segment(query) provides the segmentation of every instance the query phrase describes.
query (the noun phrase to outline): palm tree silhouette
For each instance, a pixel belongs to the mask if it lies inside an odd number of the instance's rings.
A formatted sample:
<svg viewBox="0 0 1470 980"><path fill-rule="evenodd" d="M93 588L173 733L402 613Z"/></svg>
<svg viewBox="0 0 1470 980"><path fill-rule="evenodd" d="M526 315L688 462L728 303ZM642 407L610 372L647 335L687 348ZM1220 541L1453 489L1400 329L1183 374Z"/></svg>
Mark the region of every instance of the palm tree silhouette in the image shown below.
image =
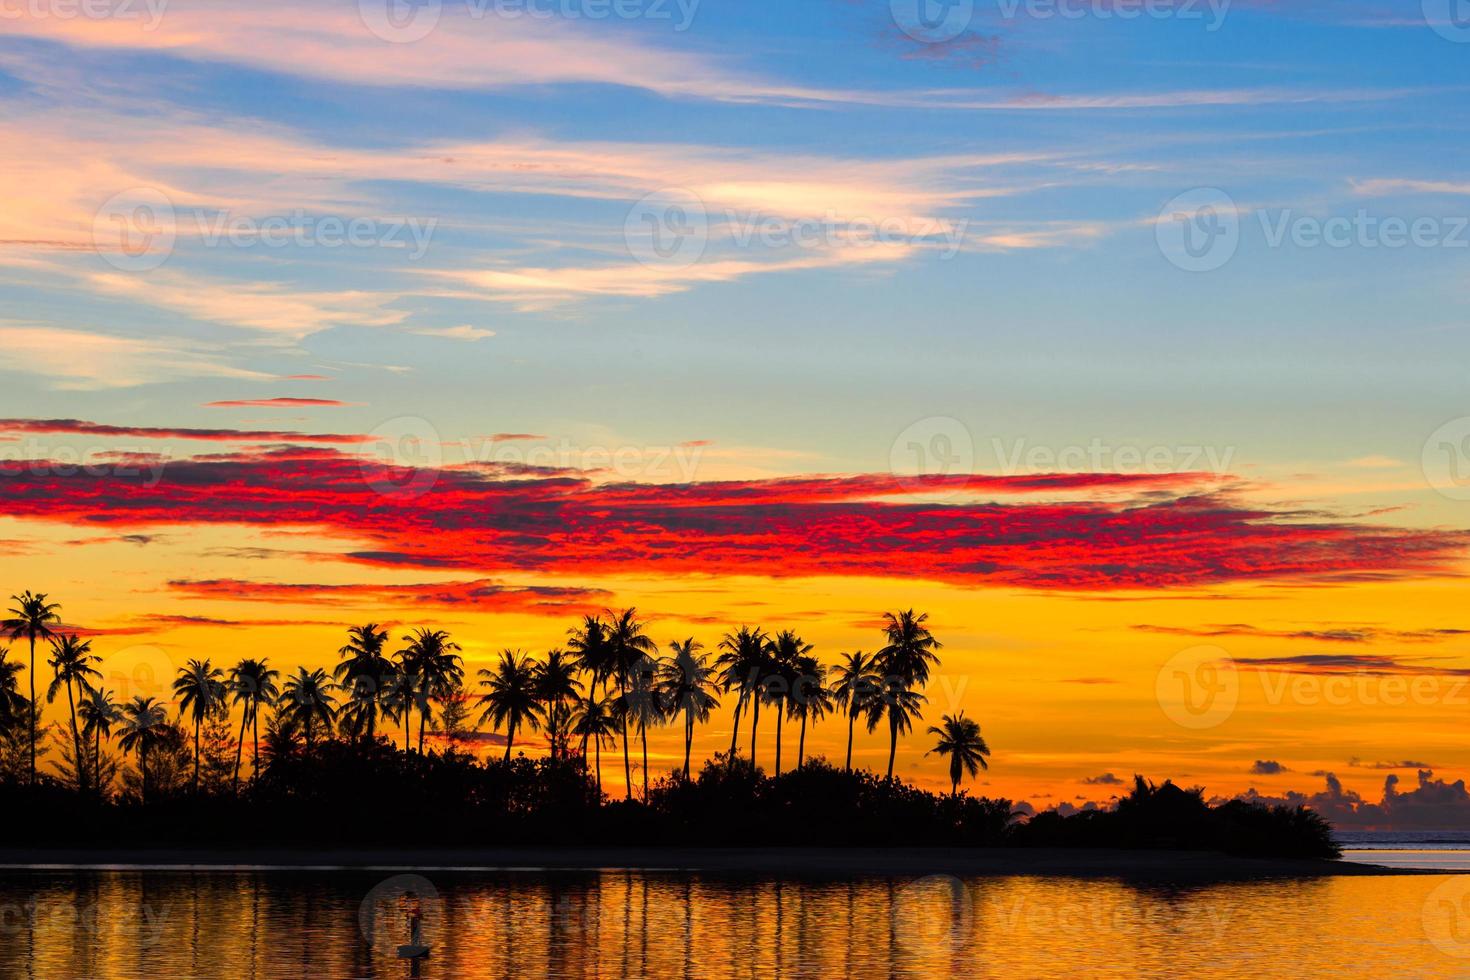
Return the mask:
<svg viewBox="0 0 1470 980"><path fill-rule="evenodd" d="M626 673L625 692L616 700L617 710L625 726L630 719L637 725L641 742L643 786L643 797L646 803L648 795L647 730L649 726L663 724L665 716L657 684L657 660L645 656L636 661Z"/></svg>
<svg viewBox="0 0 1470 980"><path fill-rule="evenodd" d="M881 688L881 678L874 669L876 659L858 651L850 654L845 654L833 670L833 684L830 692L837 706L846 712L848 720L848 733L845 770L851 772L854 725L858 716L869 711L873 699Z"/></svg>
<svg viewBox="0 0 1470 980"><path fill-rule="evenodd" d="M786 630L779 633L770 645L766 679L763 692L766 701L773 706L776 716L776 723L774 776L781 775L782 735L783 718L790 711L792 692L797 680L798 660L810 654L813 646L804 642L794 631Z"/></svg>
<svg viewBox="0 0 1470 980"><path fill-rule="evenodd" d="M85 790L86 769L81 737L77 722L77 704L74 684L84 692L90 690L89 677L102 677L92 664L101 660L90 653L90 640L81 640L74 634L65 634L51 639L52 655L48 662L55 674L47 692L47 703L53 703L63 684L67 693L73 743L79 789Z"/></svg>
<svg viewBox="0 0 1470 980"><path fill-rule="evenodd" d="M669 645L670 654L660 662L657 680L666 711L671 715L683 714L685 750L683 772L685 780L690 779L690 763L693 736L696 723L707 723L713 709L719 707L719 701L714 694L718 684L708 656L700 654L701 644L691 637L682 641L674 640Z"/></svg>
<svg viewBox="0 0 1470 980"><path fill-rule="evenodd" d="M542 709L537 697L536 684L536 667L530 657L518 651L505 650L501 654L495 670L481 669L478 673L480 685L487 692L479 697L479 703L484 709L479 719L481 724L490 724L493 728L506 727L507 733L505 760L510 761L515 732L524 724L535 731L540 727Z"/></svg>
<svg viewBox="0 0 1470 980"><path fill-rule="evenodd" d="M982 768L988 770L987 758L991 751L982 735L979 723L965 717L963 710L956 716L943 715L942 727L930 726L927 733L938 736L939 742L926 755L936 753L950 756L950 774L952 782L952 796L957 796L959 783L965 773L974 778Z"/></svg>
<svg viewBox="0 0 1470 980"><path fill-rule="evenodd" d="M9 648L0 648L0 731L8 731L11 725L27 719L29 715L29 701L19 691L18 674L26 669L20 662L8 661Z"/></svg>
<svg viewBox="0 0 1470 980"><path fill-rule="evenodd" d="M36 780L36 751L39 707L36 700L35 677L35 648L37 639L50 640L54 635L50 625L60 623L59 611L60 603L47 603L47 593L33 594L28 590L19 595L12 595L11 600L16 603L9 611L11 616L5 625L10 632L11 639L28 638L30 651L29 681L30 685L29 710L29 782L34 787Z"/></svg>
<svg viewBox="0 0 1470 980"><path fill-rule="evenodd" d="M191 659L185 668L181 668L172 686L174 693L180 697L179 705L181 714L187 711L192 715L194 726L194 759L192 791L197 794L200 768L200 739L202 720L216 714L223 708L226 689L223 680L223 673L208 660Z"/></svg>
<svg viewBox="0 0 1470 980"><path fill-rule="evenodd" d="M656 644L644 632L643 626L636 618L636 609L630 606L620 614L607 613L611 620L607 629L607 639L613 668L624 705L628 705L628 687L631 673L637 663L656 654L657 650ZM627 727L630 711L624 710L619 713L622 727L621 733L625 766L626 799L632 799L631 771Z"/></svg>
<svg viewBox="0 0 1470 980"><path fill-rule="evenodd" d="M339 650L340 661L333 669L334 680L348 692L348 701L341 712L344 726L351 735L372 740L376 738L377 719L383 707L384 687L393 687L394 665L382 654L389 635L374 622L349 628L349 642Z"/></svg>
<svg viewBox="0 0 1470 980"><path fill-rule="evenodd" d="M83 721L83 735L93 737L95 787L99 796L103 795L102 777L101 746L102 739L111 737L113 725L119 722L122 717L120 709L113 700L113 692L95 686L85 690L78 706L78 713Z"/></svg>
<svg viewBox="0 0 1470 980"><path fill-rule="evenodd" d="M606 624L598 616L586 615L580 625L569 629L567 646L573 655L577 666L591 674L591 685L589 693L595 694L599 684L605 684L613 670L613 651L608 641Z"/></svg>
<svg viewBox="0 0 1470 980"><path fill-rule="evenodd" d="M790 697L790 710L793 717L799 717L801 722L798 753L798 770L804 765L804 745L809 720L814 726L834 708L833 694L826 686L826 668L813 656L802 656L797 658L796 678Z"/></svg>
<svg viewBox="0 0 1470 980"><path fill-rule="evenodd" d="M581 752L585 760L587 742L590 738L594 743L596 783L599 805L602 799L602 789L600 751L603 744L616 744L617 719L613 707L613 699L609 697L598 698L590 691L588 696L580 700L572 725L572 733L581 737Z"/></svg>
<svg viewBox="0 0 1470 980"><path fill-rule="evenodd" d="M910 688L897 676L884 677L882 688L869 705L866 722L868 732L872 733L883 718L887 716L890 733L890 751L886 779L892 781L898 736L912 730L913 722L922 718L922 706L928 700L923 694Z"/></svg>
<svg viewBox="0 0 1470 980"><path fill-rule="evenodd" d="M242 707L241 735L238 742L233 778L234 793L238 793L239 774L243 749L243 737L247 726L252 732L252 780L259 777L259 737L258 718L260 705L274 705L279 695L276 683L280 675L278 671L269 667L268 660L247 658L242 660L231 669L228 687L233 696L233 701Z"/></svg>
<svg viewBox="0 0 1470 980"><path fill-rule="evenodd" d="M326 731L330 732L337 715L336 703L330 692L336 688L324 670L319 668L309 671L304 667L298 667L296 674L288 678L284 686L281 701L285 706L285 716L291 724L300 726L304 731L306 746L309 753L313 745L313 734L316 723L320 723Z"/></svg>
<svg viewBox="0 0 1470 980"><path fill-rule="evenodd" d="M420 722L417 749L422 755L425 727L426 723L432 712L432 701L441 699L444 693L463 681L462 659L457 655L461 648L446 631L421 628L403 639L408 645L398 653L400 669L405 679L405 687L420 715Z"/></svg>
<svg viewBox="0 0 1470 980"><path fill-rule="evenodd" d="M756 700L758 710L757 694L767 659L768 638L763 630L743 625L733 633L726 633L718 645L720 651L714 664L720 668L719 683L725 692L736 691L738 695L734 712L729 757L733 766L742 710L748 701ZM754 735L752 741L752 766L754 763Z"/></svg>
<svg viewBox="0 0 1470 980"><path fill-rule="evenodd" d="M140 760L141 786L141 799L143 804L147 804L148 782L147 758L150 751L164 740L165 735L166 715L163 707L152 697L138 696L122 708L123 724L118 741L122 751L137 751Z"/></svg>
<svg viewBox="0 0 1470 980"><path fill-rule="evenodd" d="M565 753L572 720L571 705L576 703L581 694L583 684L577 679L577 662L560 649L552 649L536 668L535 685L537 699L542 703L551 756L555 758Z"/></svg>
<svg viewBox="0 0 1470 980"><path fill-rule="evenodd" d="M877 653L877 670L883 676L882 707L890 721L890 756L887 776L891 781L898 734L909 732L915 718L921 717L921 704L928 699L916 691L928 682L931 667L939 662L934 651L943 647L925 625L928 613L916 614L911 610L884 614L886 645ZM870 732L876 723L870 720Z"/></svg>

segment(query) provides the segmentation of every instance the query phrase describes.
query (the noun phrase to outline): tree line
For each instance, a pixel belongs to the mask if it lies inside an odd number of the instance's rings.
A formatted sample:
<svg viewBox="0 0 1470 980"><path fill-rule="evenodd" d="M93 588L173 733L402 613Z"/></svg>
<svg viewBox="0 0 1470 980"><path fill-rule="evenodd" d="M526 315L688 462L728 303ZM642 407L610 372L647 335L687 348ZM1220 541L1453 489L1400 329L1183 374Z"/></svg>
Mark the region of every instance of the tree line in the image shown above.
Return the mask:
<svg viewBox="0 0 1470 980"><path fill-rule="evenodd" d="M544 733L550 758L589 768L601 801L603 750L621 747L626 799L633 799L631 744L636 738L642 758L642 799L649 800L648 729L678 724L683 742L682 778L689 781L695 733L724 702L734 705L729 749L715 756L733 769L739 759L743 722L748 728L748 764L754 770L762 710L774 721L774 776L781 775L785 724L798 727L796 770L807 765L806 735L829 716L846 724L845 771L850 772L856 728L888 734L887 781L892 782L898 740L923 719L926 686L943 647L927 626L927 615L909 610L883 614L880 649L841 654L829 667L797 633L742 626L724 634L712 651L692 637L671 641L660 651L633 608L586 616L569 630L565 646L536 657L518 649L501 651L494 665L467 679L460 647L446 630L413 628L391 652L389 631L375 622L351 627L332 671L302 666L285 675L265 658L245 658L224 668L207 659L190 659L171 680L178 715L156 697L139 695L121 703L105 686L89 641L61 626L60 604L28 591L14 596L4 632L29 646L29 668L0 649L0 749L19 759L27 785L36 786L38 754L44 754L36 664L38 643L52 674L44 695L48 705L65 696L70 739L62 738L58 774L77 791L108 799L119 773L110 745L137 759L137 772L122 773L123 790L145 804L166 770L175 778L186 763L189 792L199 795L203 768L238 795L247 744L250 752L249 782L260 779L263 748L267 759L301 748L310 753L327 740L378 742L398 725L405 756L423 756L430 726L451 752L483 728L504 738L506 762L527 731ZM929 752L947 757L953 796L964 779L988 767L989 748L977 723L959 712L926 729L936 740ZM29 698L20 691L20 673L27 672ZM220 758L221 741L233 749L233 758Z"/></svg>

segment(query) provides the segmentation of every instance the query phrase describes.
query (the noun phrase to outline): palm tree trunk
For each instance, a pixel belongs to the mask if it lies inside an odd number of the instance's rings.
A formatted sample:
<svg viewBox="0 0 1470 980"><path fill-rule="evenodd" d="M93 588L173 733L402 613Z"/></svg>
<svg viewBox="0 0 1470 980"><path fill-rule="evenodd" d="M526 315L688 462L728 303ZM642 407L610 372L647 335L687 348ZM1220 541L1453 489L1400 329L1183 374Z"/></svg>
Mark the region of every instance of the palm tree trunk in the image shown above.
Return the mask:
<svg viewBox="0 0 1470 980"><path fill-rule="evenodd" d="M420 711L420 724L417 748L418 753L422 756L426 722L430 712L427 691L425 693L425 702Z"/></svg>
<svg viewBox="0 0 1470 980"><path fill-rule="evenodd" d="M237 742L237 753L234 767L233 780L233 795L238 795L239 776L243 751L243 741L249 716L248 709L242 708L242 725Z"/></svg>
<svg viewBox="0 0 1470 980"><path fill-rule="evenodd" d="M251 721L253 745L252 750L252 783L259 783L259 772L258 703L253 703L251 709Z"/></svg>
<svg viewBox="0 0 1470 980"><path fill-rule="evenodd" d="M511 751L515 728L513 723L508 726L507 744L504 761L508 763L511 757Z"/></svg>
<svg viewBox="0 0 1470 980"><path fill-rule="evenodd" d="M753 768L756 763L756 737L758 729L758 724L760 701L757 695L752 695L753 709L752 713L753 719L751 737L751 761Z"/></svg>
<svg viewBox="0 0 1470 980"><path fill-rule="evenodd" d="M147 752L146 747L140 745L141 800L145 807L147 803L148 778L147 763Z"/></svg>
<svg viewBox="0 0 1470 980"><path fill-rule="evenodd" d="M101 770L100 745L101 727L99 723L94 730L94 756L95 788L100 799L102 795Z"/></svg>
<svg viewBox="0 0 1470 980"><path fill-rule="evenodd" d="M411 705L404 705L404 718L405 754L411 751L411 741L412 724Z"/></svg>
<svg viewBox="0 0 1470 980"><path fill-rule="evenodd" d="M645 805L648 800L648 764L647 751L646 722L640 720L640 735L642 750L643 782L643 798Z"/></svg>
<svg viewBox="0 0 1470 980"><path fill-rule="evenodd" d="M801 721L799 741L798 763L797 770L802 769L804 762L804 743L807 724L807 716L803 713Z"/></svg>
<svg viewBox="0 0 1470 980"><path fill-rule="evenodd" d="M30 637L30 667L29 672L30 694L30 737L29 760L29 783L34 788L36 781L36 749L38 722L38 707L36 698L35 677L35 636L33 632Z"/></svg>
<svg viewBox="0 0 1470 980"><path fill-rule="evenodd" d="M192 793L197 796L198 792L200 760L200 740L201 716L196 713L195 723L194 756L194 763L192 783Z"/></svg>
<svg viewBox="0 0 1470 980"><path fill-rule="evenodd" d="M781 773L782 729L784 715L783 704L779 701L776 705L777 714L775 744L775 765L774 774L778 777Z"/></svg>
<svg viewBox="0 0 1470 980"><path fill-rule="evenodd" d="M849 712L849 724L846 759L846 771L851 772L852 768L852 754L854 727L856 712Z"/></svg>
<svg viewBox="0 0 1470 980"><path fill-rule="evenodd" d="M67 686L68 700L74 745L76 773L80 791L85 792L86 773L81 739L76 720L76 712L72 684L68 679Z"/></svg>
<svg viewBox="0 0 1470 980"><path fill-rule="evenodd" d="M896 752L896 745L898 730L898 726L896 718L890 717L890 755L887 773L887 779L891 781L893 778L893 771Z"/></svg>
<svg viewBox="0 0 1470 980"><path fill-rule="evenodd" d="M598 794L598 805L601 806L602 796L602 785L600 761L600 736L597 736L595 747L596 769L596 783Z"/></svg>
<svg viewBox="0 0 1470 980"><path fill-rule="evenodd" d="M624 704L624 710L621 714L621 730L623 751L625 766L625 798L631 801L631 767L630 763L627 718L626 682L620 679L620 691Z"/></svg>
<svg viewBox="0 0 1470 980"><path fill-rule="evenodd" d="M736 749L736 743L739 732L740 717L745 700L743 696L737 700L734 716L729 754L729 762L733 765Z"/></svg>
<svg viewBox="0 0 1470 980"><path fill-rule="evenodd" d="M684 764L684 777L687 782L690 776L690 759L692 747L693 723L692 709L686 712L685 733L686 731L686 748Z"/></svg>

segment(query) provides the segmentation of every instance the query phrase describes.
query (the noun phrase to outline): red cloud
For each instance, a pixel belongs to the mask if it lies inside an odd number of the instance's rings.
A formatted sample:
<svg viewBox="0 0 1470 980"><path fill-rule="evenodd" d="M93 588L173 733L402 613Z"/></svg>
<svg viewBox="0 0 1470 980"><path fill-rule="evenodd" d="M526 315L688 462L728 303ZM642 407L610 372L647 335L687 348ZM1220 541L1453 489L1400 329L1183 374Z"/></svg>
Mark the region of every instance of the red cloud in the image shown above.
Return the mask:
<svg viewBox="0 0 1470 980"><path fill-rule="evenodd" d="M0 419L0 431L34 434L83 435L102 437L127 437L153 439L175 439L228 442L298 442L336 444L352 444L372 441L374 436L359 434L316 434L287 431L276 431L200 428L169 428L108 425L73 419Z"/></svg>
<svg viewBox="0 0 1470 980"><path fill-rule="evenodd" d="M1470 538L1465 532L1377 526L1248 506L1228 490L1212 490L1202 474L899 477L872 475L678 484L599 484L577 471L528 470L490 464L433 470L395 467L332 449L298 447L194 457L168 463L156 485L124 469L54 467L42 460L0 463L0 502L6 515L78 524L148 527L217 523L316 529L354 543L353 560L387 567L462 568L481 573L519 571L750 574L776 577L840 575L932 580L969 585L1078 590L1157 589L1241 580L1379 578L1445 573L1461 556ZM915 493L949 492L959 503L916 501Z"/></svg>
<svg viewBox="0 0 1470 980"><path fill-rule="evenodd" d="M511 611L555 615L593 611L606 601L609 594L601 590L551 586L508 586L488 579L422 584L356 584L277 583L232 579L170 581L170 587L192 598L344 605L357 605L411 602L418 606L447 607L470 606L480 610Z"/></svg>
<svg viewBox="0 0 1470 980"><path fill-rule="evenodd" d="M264 399L250 399L217 401L205 403L203 407L220 408L300 408L323 407L346 407L351 404L341 400L297 397L276 397Z"/></svg>

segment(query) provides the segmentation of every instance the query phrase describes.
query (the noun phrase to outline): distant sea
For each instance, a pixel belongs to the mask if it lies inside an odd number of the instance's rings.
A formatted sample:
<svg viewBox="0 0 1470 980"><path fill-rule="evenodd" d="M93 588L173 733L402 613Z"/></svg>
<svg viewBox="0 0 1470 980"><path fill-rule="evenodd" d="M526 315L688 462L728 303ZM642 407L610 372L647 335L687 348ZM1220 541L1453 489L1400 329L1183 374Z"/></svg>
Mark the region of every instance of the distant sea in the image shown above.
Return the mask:
<svg viewBox="0 0 1470 980"><path fill-rule="evenodd" d="M1470 872L1470 830L1414 831L1338 831L1333 834L1343 849L1345 860L1395 867L1454 870Z"/></svg>

